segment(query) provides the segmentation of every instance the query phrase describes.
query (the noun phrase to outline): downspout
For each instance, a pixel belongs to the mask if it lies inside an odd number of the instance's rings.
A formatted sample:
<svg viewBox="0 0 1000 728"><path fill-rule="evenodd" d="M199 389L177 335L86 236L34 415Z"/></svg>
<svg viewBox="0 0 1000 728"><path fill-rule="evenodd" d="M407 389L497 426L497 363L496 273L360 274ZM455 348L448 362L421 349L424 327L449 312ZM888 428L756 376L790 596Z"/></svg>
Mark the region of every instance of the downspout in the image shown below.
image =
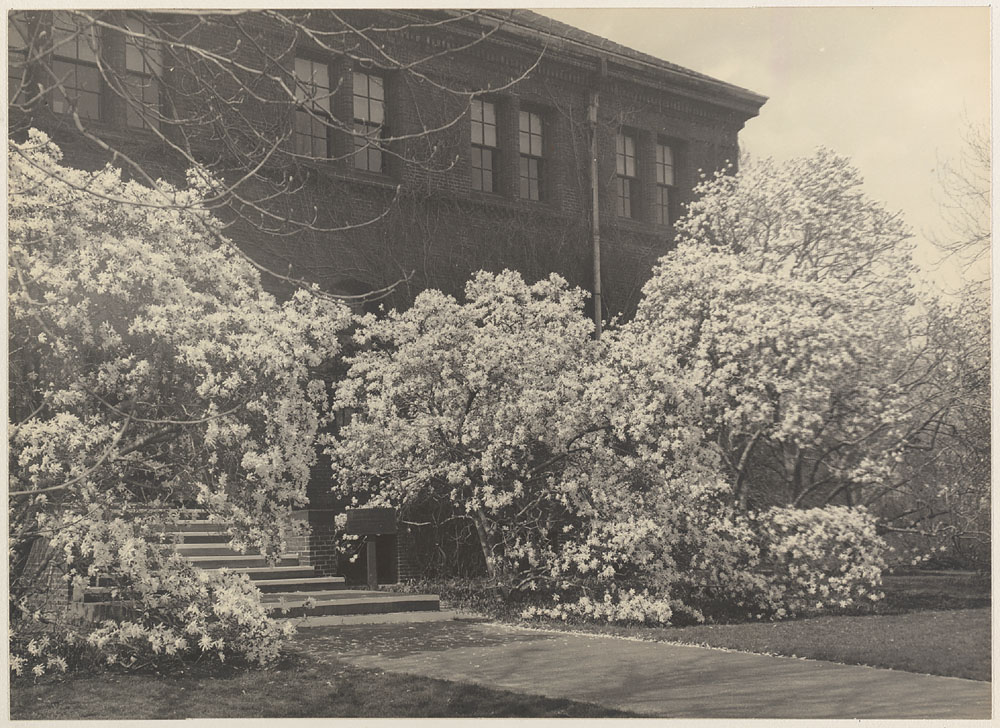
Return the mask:
<svg viewBox="0 0 1000 728"><path fill-rule="evenodd" d="M590 177L592 196L592 237L593 259L593 316L595 328L594 333L595 339L599 339L602 331L601 253L600 240L599 186L598 181L598 137L597 118L599 102L599 91L595 89L590 91L590 102L588 111L590 126L590 152L591 160Z"/></svg>

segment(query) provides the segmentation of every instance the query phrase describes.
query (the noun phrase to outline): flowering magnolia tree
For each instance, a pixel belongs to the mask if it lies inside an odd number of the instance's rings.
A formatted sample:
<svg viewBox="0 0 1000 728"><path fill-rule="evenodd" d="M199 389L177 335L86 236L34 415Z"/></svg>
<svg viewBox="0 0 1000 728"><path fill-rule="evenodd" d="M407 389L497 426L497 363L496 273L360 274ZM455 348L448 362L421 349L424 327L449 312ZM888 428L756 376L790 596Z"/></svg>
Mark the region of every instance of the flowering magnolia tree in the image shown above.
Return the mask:
<svg viewBox="0 0 1000 728"><path fill-rule="evenodd" d="M303 504L316 433L328 408L322 369L339 353L338 334L351 320L346 308L303 291L281 304L262 290L258 272L220 235L219 223L200 207L201 191L125 182L111 166L91 173L61 167L59 150L40 132L9 154L9 249L8 264L11 427L9 431L11 602L14 615L23 614L49 559L61 560L75 578L121 572L123 563L161 563L144 555L151 533L162 529L165 508L194 504L232 525L233 542L272 554L281 548L283 517L290 508ZM157 578L151 568L130 574L129 584ZM130 525L125 529L107 529L118 518ZM136 589L155 594L160 586L147 584Z"/></svg>
<svg viewBox="0 0 1000 728"><path fill-rule="evenodd" d="M970 393L956 373L974 365L944 334L952 325L965 330L970 322L933 299L918 296L913 287L908 232L899 219L865 196L860 176L847 160L822 149L813 156L779 165L769 160L745 165L737 175L716 175L697 188L700 196L677 226L678 247L662 259L647 286L632 328L655 351L673 352L651 361L661 381L693 381L704 405L697 421L718 448L741 510L779 506L810 507L835 503L866 506L879 518L882 532L921 532L948 510L942 503L960 492L947 484L922 482L912 464L940 454L945 435L959 431Z"/></svg>

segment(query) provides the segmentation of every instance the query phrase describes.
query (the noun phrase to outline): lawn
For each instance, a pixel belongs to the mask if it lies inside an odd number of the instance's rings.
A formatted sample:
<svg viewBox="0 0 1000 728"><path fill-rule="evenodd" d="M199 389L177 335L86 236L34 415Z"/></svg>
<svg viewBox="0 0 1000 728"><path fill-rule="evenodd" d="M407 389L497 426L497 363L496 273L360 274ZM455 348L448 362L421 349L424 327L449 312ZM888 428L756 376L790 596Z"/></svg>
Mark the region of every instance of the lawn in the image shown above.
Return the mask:
<svg viewBox="0 0 1000 728"><path fill-rule="evenodd" d="M466 684L339 665L307 666L302 658L275 670L237 674L222 677L202 676L167 677L144 675L110 675L75 677L56 682L13 685L11 691L11 718L16 720L61 719L106 719L264 718L381 717L574 717L579 718L628 717L632 714L585 703L527 695Z"/></svg>
<svg viewBox="0 0 1000 728"><path fill-rule="evenodd" d="M916 612L892 615L836 616L774 622L662 628L635 626L581 625L537 625L555 628L687 644L705 645L747 652L802 657L848 664L866 665L922 673L990 681L991 675L990 609Z"/></svg>
<svg viewBox="0 0 1000 728"><path fill-rule="evenodd" d="M715 647L747 652L783 655L987 681L991 680L991 616L989 583L969 575L940 573L914 573L886 577L884 587L886 597L873 614L828 616L784 621L671 627L622 626L544 623L537 626Z"/></svg>

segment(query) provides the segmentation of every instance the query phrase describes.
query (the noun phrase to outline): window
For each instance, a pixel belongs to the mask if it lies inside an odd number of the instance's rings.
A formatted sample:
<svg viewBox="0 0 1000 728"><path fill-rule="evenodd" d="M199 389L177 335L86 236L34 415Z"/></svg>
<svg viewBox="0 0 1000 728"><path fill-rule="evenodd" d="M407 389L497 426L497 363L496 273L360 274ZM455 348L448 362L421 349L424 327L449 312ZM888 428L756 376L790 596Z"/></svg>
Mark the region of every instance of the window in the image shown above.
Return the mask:
<svg viewBox="0 0 1000 728"><path fill-rule="evenodd" d="M14 12L8 12L8 104L23 101L27 80L25 74L29 43L29 29L27 19Z"/></svg>
<svg viewBox="0 0 1000 728"><path fill-rule="evenodd" d="M126 67L126 125L133 128L159 128L160 105L158 80L162 67L161 46L154 38L152 31L143 20L135 17L128 17L125 22L125 45Z"/></svg>
<svg viewBox="0 0 1000 728"><path fill-rule="evenodd" d="M329 69L326 64L303 58L296 57L295 62L295 91L297 107L295 113L294 142L295 154L316 158L325 159L329 157L329 127L327 121L330 115L330 94Z"/></svg>
<svg viewBox="0 0 1000 728"><path fill-rule="evenodd" d="M520 110L519 131L520 165L519 173L520 181L520 198L532 200L541 200L541 187L543 158L543 130L541 116L533 111Z"/></svg>
<svg viewBox="0 0 1000 728"><path fill-rule="evenodd" d="M473 99L471 109L471 136L472 146L471 169L471 189L492 193L496 188L495 179L497 140L496 108L494 103L478 99Z"/></svg>
<svg viewBox="0 0 1000 728"><path fill-rule="evenodd" d="M671 223L670 206L671 195L674 184L674 157L672 147L666 144L657 142L656 147L655 172L656 182L655 220L658 224L667 225Z"/></svg>
<svg viewBox="0 0 1000 728"><path fill-rule="evenodd" d="M635 211L633 203L637 193L635 139L631 134L622 132L617 135L616 146L616 174L617 196L617 216L630 218L634 216Z"/></svg>
<svg viewBox="0 0 1000 728"><path fill-rule="evenodd" d="M353 72L354 144L355 148L354 159L354 166L359 169L381 173L383 169L383 154L379 144L384 133L385 115L385 101L384 82L381 77L361 72Z"/></svg>
<svg viewBox="0 0 1000 728"><path fill-rule="evenodd" d="M71 113L75 110L83 119L100 119L100 74L96 63L98 48L98 40L95 26L84 19L69 12L60 11L53 14L53 40L51 70L53 78L46 80L52 87L52 109L58 113Z"/></svg>

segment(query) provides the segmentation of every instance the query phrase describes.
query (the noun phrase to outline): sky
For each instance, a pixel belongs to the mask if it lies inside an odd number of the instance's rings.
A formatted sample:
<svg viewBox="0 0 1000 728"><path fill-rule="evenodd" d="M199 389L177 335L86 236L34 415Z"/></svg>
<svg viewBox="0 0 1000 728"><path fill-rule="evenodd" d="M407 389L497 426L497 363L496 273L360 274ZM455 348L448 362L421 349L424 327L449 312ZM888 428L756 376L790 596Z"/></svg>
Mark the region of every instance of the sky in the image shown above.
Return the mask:
<svg viewBox="0 0 1000 728"><path fill-rule="evenodd" d="M900 210L915 233L916 257L926 278L949 286L958 281L953 265L935 266L936 255L926 236L941 228L937 169L941 160L956 160L961 153L963 131L968 124L990 124L990 9L986 7L885 6L879 7L661 8L568 8L537 10L544 14L622 44L768 96L759 116L749 121L740 135L741 148L754 156L781 159L808 155L821 144L851 158L864 176L866 192L892 210Z"/></svg>

